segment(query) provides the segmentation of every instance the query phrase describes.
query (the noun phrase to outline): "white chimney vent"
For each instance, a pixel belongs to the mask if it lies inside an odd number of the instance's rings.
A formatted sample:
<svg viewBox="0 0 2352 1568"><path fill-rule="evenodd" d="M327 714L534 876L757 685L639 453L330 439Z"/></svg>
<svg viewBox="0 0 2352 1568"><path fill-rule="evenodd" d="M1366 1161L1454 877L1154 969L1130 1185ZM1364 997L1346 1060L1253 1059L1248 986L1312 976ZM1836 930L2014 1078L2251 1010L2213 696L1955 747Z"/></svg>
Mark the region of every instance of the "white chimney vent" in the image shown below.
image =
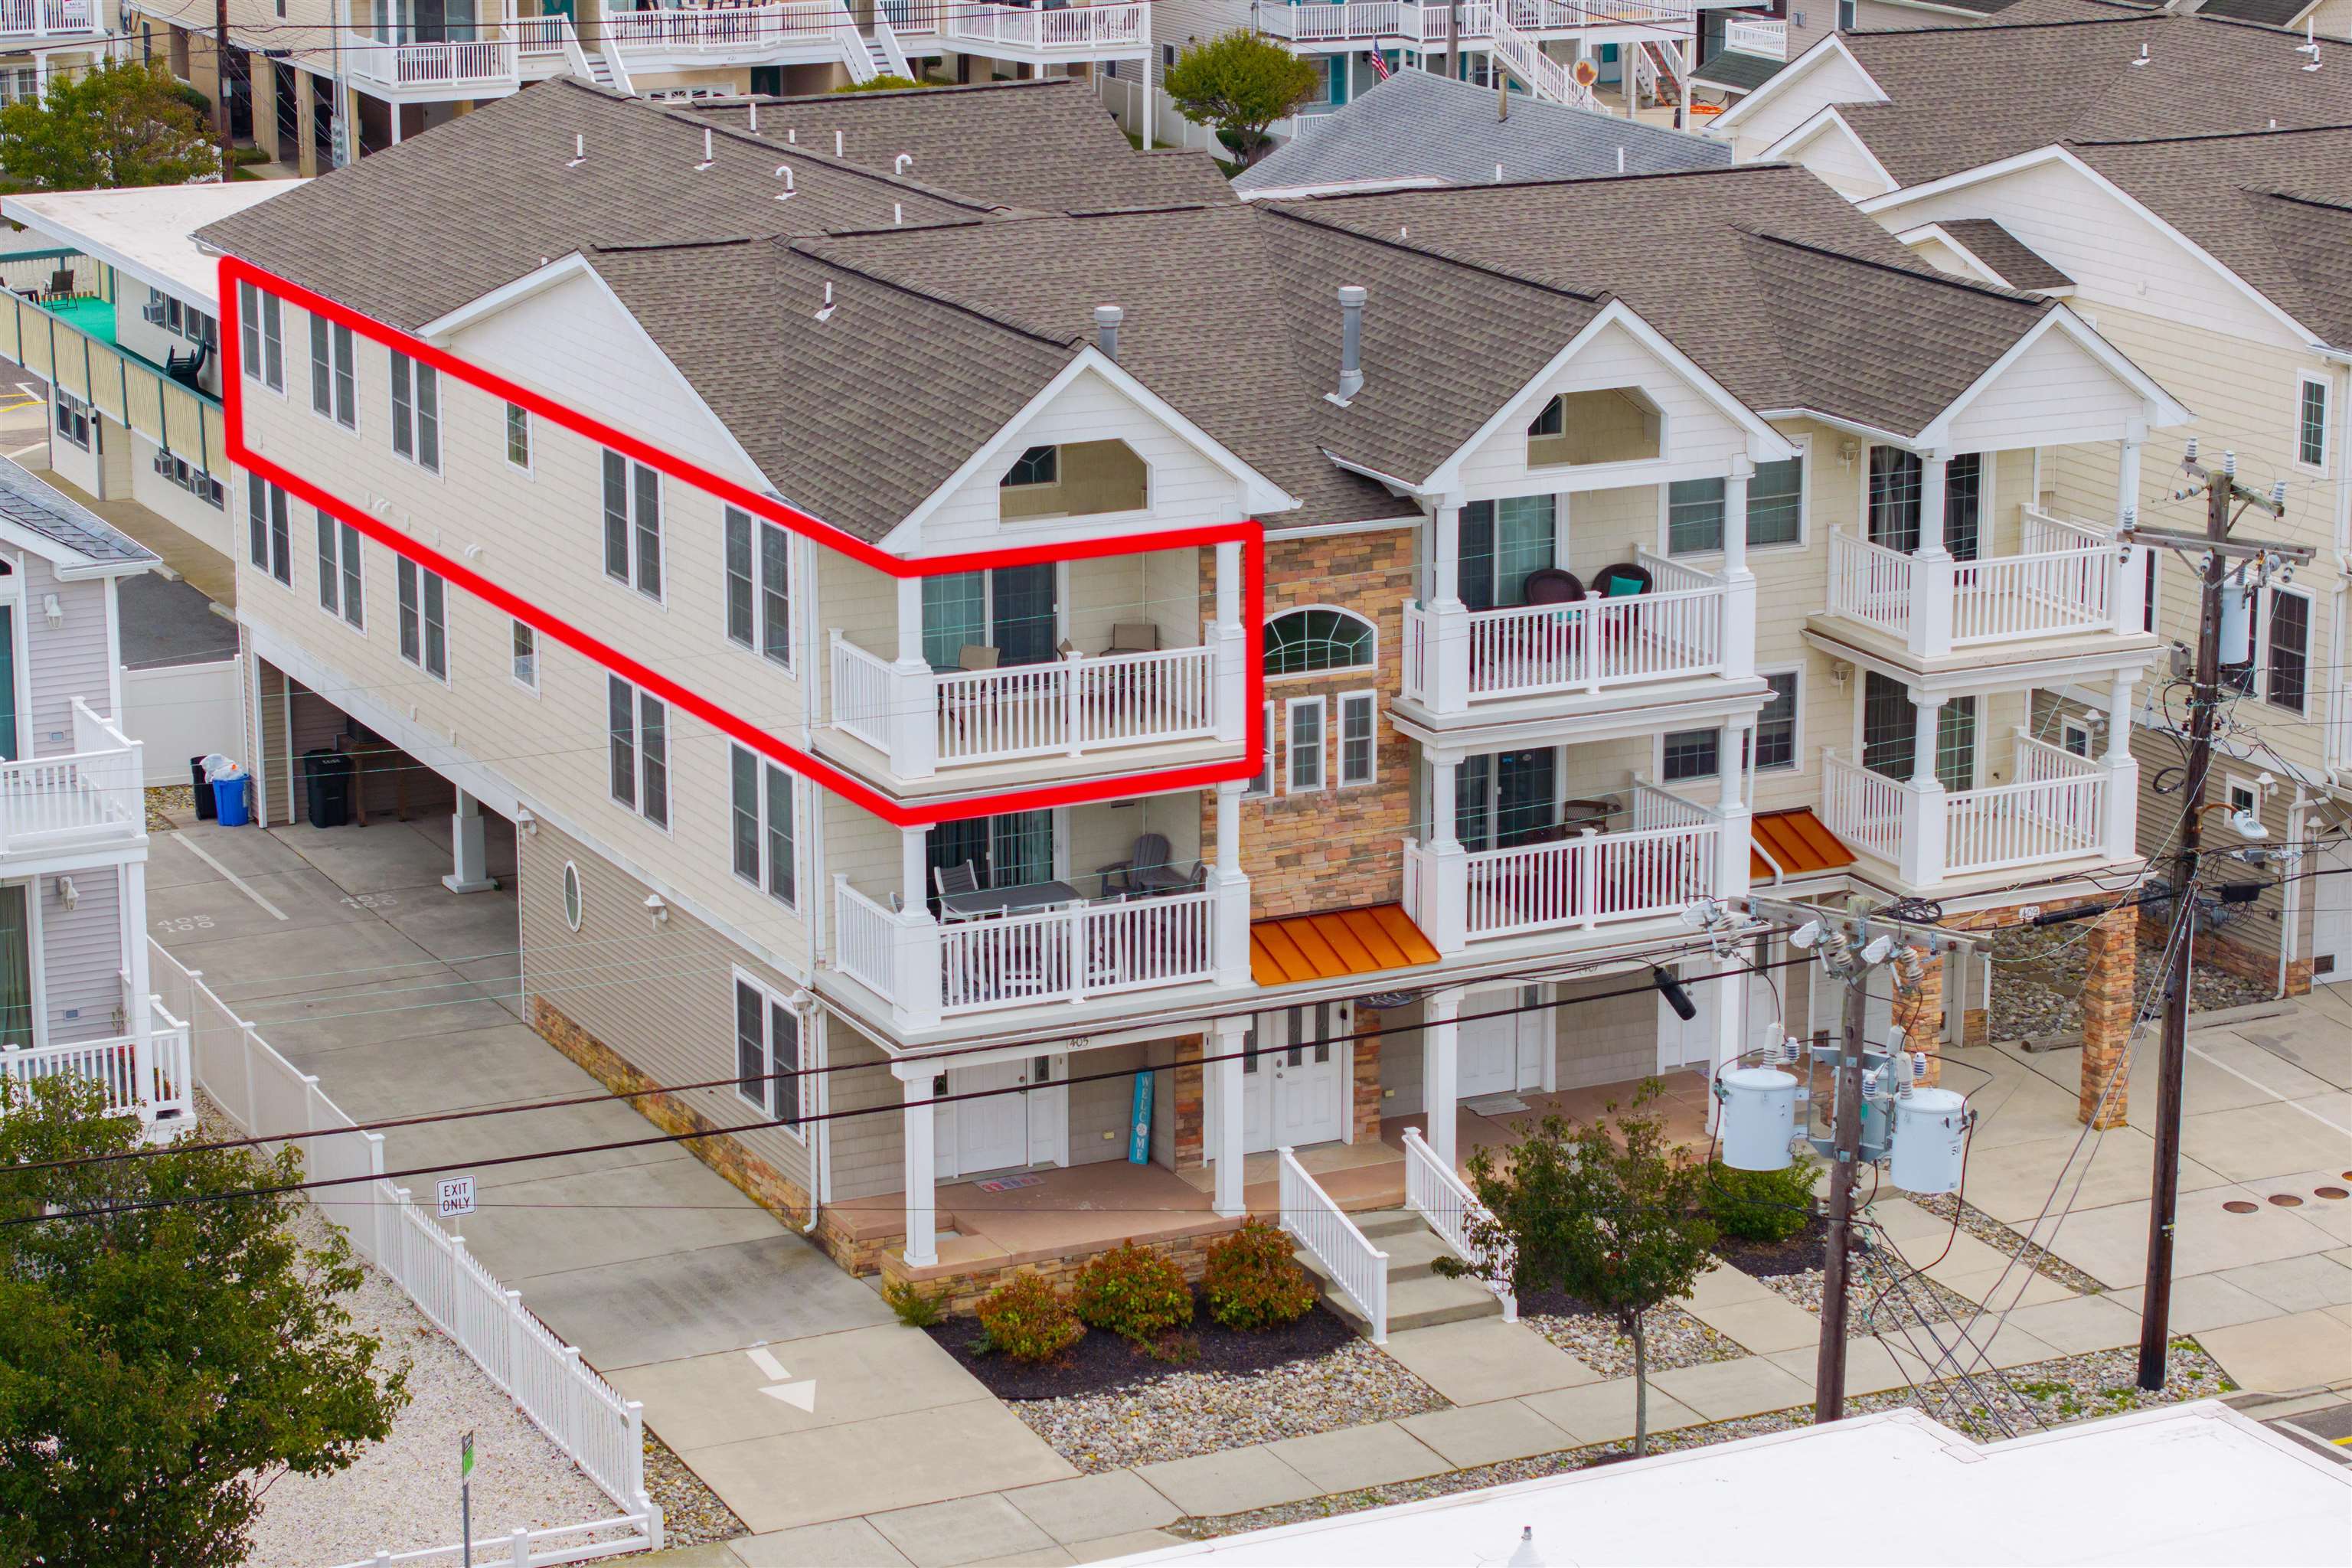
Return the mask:
<svg viewBox="0 0 2352 1568"><path fill-rule="evenodd" d="M1337 391L1332 400L1343 405L1350 401L1362 388L1364 381L1361 366L1361 323L1368 290L1362 286L1341 286L1338 290L1341 319L1340 363Z"/></svg>
<svg viewBox="0 0 2352 1568"><path fill-rule="evenodd" d="M1119 353L1119 330L1123 316L1123 309L1116 304L1105 304L1095 307L1094 319L1097 329L1097 345L1105 357L1116 362Z"/></svg>

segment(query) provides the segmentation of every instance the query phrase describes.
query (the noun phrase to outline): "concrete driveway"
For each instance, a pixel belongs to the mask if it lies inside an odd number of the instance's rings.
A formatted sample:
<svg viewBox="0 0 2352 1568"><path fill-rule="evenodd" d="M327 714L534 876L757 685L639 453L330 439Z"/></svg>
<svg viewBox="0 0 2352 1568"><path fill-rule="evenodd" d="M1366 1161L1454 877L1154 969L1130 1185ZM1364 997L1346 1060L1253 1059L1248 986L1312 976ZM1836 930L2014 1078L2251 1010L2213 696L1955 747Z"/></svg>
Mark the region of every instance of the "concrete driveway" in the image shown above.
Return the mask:
<svg viewBox="0 0 2352 1568"><path fill-rule="evenodd" d="M898 1327L876 1295L675 1143L591 1154L563 1153L477 1172L481 1207L461 1227L476 1255L603 1373L646 1407L647 1423L757 1531L941 1502L1076 1473L923 1335ZM191 823L151 839L150 919L154 934L352 1117L364 1121L603 1092L599 1085L520 1021L515 908L510 891L455 896L438 883L450 863L446 819L337 828L227 829ZM657 1130L625 1105L607 1102L387 1130L386 1160L416 1193L478 1160L654 1136ZM490 869L511 887L512 839L492 821ZM788 1401L762 1389L810 1382Z"/></svg>

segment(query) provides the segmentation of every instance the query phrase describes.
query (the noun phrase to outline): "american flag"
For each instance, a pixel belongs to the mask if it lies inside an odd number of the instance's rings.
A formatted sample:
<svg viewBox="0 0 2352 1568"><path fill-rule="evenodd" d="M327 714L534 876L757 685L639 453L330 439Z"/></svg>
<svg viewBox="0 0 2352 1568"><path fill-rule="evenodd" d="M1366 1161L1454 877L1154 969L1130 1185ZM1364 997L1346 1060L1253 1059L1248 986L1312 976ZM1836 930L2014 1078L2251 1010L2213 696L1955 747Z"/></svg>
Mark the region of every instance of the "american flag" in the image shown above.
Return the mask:
<svg viewBox="0 0 2352 1568"><path fill-rule="evenodd" d="M1380 81L1389 79L1391 74L1391 69L1379 50L1367 50L1366 55Z"/></svg>

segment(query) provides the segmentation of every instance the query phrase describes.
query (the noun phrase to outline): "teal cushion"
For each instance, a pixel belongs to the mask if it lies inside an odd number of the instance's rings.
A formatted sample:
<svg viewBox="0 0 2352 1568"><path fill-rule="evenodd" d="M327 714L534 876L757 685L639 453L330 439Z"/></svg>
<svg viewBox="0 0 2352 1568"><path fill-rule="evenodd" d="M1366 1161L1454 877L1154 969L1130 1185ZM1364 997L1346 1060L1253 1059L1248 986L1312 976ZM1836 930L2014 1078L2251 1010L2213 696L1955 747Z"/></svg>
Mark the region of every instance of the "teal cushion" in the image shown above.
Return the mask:
<svg viewBox="0 0 2352 1568"><path fill-rule="evenodd" d="M1624 576L1612 576L1607 582L1604 596L1611 598L1640 595L1643 591L1643 585L1639 579Z"/></svg>

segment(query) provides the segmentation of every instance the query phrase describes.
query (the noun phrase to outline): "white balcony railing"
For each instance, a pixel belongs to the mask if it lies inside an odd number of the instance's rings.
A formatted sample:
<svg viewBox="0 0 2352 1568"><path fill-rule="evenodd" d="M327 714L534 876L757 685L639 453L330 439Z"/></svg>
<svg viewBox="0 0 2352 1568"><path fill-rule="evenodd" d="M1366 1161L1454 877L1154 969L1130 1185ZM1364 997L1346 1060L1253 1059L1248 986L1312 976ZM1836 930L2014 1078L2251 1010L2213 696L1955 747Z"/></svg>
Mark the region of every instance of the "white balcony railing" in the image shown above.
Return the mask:
<svg viewBox="0 0 2352 1568"><path fill-rule="evenodd" d="M356 35L343 48L344 69L384 87L416 89L511 88L519 84L519 57L515 39L494 25L484 27L485 37L462 41L386 43Z"/></svg>
<svg viewBox="0 0 2352 1568"><path fill-rule="evenodd" d="M1949 653L1952 649L2105 630L2127 635L2140 631L2139 579L2122 552L2086 528L2028 510L2021 553L1965 561L1910 555L1835 530L1830 538L1828 604L1832 613L1869 625L1921 655Z"/></svg>
<svg viewBox="0 0 2352 1568"><path fill-rule="evenodd" d="M1056 7L1028 7L982 3L978 0L955 0L943 5L941 36L948 39L1079 58L1104 52L1132 53L1148 48L1150 37L1149 0L1127 0L1123 3L1076 5Z"/></svg>
<svg viewBox="0 0 2352 1568"><path fill-rule="evenodd" d="M0 35L42 37L87 33L103 30L96 0L0 0Z"/></svg>
<svg viewBox="0 0 2352 1568"><path fill-rule="evenodd" d="M558 13L517 18L513 25L518 51L526 58L563 56L575 37L569 15Z"/></svg>
<svg viewBox="0 0 2352 1568"><path fill-rule="evenodd" d="M1727 50L1778 60L1785 60L1787 57L1787 23L1782 20L1727 19L1722 46Z"/></svg>
<svg viewBox="0 0 2352 1568"><path fill-rule="evenodd" d="M844 27L853 36L845 41L862 50L854 24L835 0L785 0L780 4L691 8L662 6L648 10L608 12L604 24L605 42L641 65L646 58L660 56L740 58L783 55L797 47L820 51L840 48Z"/></svg>
<svg viewBox="0 0 2352 1568"><path fill-rule="evenodd" d="M139 840L145 832L142 748L77 698L73 706L73 753L0 763L0 854L22 854Z"/></svg>
<svg viewBox="0 0 2352 1568"><path fill-rule="evenodd" d="M1055 1002L1081 1002L1103 995L1210 980L1216 972L1219 889L1149 898L1078 902L1031 913L940 923L926 912L893 911L835 877L835 966L909 1016L950 1016Z"/></svg>
<svg viewBox="0 0 2352 1568"><path fill-rule="evenodd" d="M1302 43L1389 40L1428 46L1442 45L1448 36L1448 7L1441 4L1420 4L1413 0L1356 0L1352 2L1263 5L1258 8L1258 27L1264 34ZM1523 32L1550 34L1573 32L1591 27L1630 24L1689 32L1694 25L1694 7L1670 0L1592 0L1587 5L1570 0L1502 0L1507 23ZM1467 0L1459 6L1459 32L1464 38L1487 38L1493 30L1494 0Z"/></svg>
<svg viewBox="0 0 2352 1568"><path fill-rule="evenodd" d="M156 997L150 999L153 1023L146 1042L129 1035L85 1042L29 1047L0 1047L0 1076L27 1084L56 1078L72 1078L100 1086L109 1114L135 1114L151 1123L160 1117L190 1117L194 1106L188 1030L184 1021L170 1016Z"/></svg>
<svg viewBox="0 0 2352 1568"><path fill-rule="evenodd" d="M1222 683L1217 648L1206 646L1091 658L1071 655L1052 662L981 670L906 672L852 643L837 629L832 637L832 698L835 721L843 730L891 756L893 772L908 778L927 776L937 766L959 766L1055 755L1076 757L1101 751L1202 739L1217 735ZM930 715L928 736L919 731L925 714ZM898 721L911 714L916 725Z"/></svg>
<svg viewBox="0 0 2352 1568"><path fill-rule="evenodd" d="M1638 805L1634 828L1606 834L1590 830L1559 841L1445 855L1413 839L1406 839L1407 910L1443 951L1453 951L1451 931L1457 926L1464 942L1570 929L1591 930L1604 924L1675 913L1719 887L1724 821L1702 808L1676 801L1685 821L1661 820L1673 807L1645 820Z"/></svg>
<svg viewBox="0 0 2352 1568"><path fill-rule="evenodd" d="M1968 791L1917 788L1826 752L1823 808L1829 829L1854 849L1896 866L1906 882L1924 887L1955 877L2095 856L2128 854L2128 839L2115 841L2130 824L2137 772L2072 754L2020 732L2016 740L2016 782Z"/></svg>

